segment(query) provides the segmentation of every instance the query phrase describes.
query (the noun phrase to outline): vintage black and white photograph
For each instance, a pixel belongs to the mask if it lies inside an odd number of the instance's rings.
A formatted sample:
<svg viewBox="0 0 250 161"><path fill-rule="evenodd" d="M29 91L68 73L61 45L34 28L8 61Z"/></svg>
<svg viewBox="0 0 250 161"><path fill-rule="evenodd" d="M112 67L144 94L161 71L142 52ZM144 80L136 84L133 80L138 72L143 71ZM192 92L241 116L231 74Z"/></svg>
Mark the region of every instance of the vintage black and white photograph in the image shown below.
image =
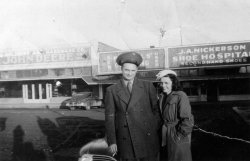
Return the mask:
<svg viewBox="0 0 250 161"><path fill-rule="evenodd" d="M0 0L0 161L250 161L250 1L245 0L120 0Z"/></svg>

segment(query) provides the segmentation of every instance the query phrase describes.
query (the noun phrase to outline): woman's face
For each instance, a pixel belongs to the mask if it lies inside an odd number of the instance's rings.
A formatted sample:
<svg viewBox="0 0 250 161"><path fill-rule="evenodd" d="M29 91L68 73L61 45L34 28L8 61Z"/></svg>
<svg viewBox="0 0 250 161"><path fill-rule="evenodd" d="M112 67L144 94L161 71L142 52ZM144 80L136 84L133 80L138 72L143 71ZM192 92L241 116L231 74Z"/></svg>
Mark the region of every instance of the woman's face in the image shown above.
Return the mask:
<svg viewBox="0 0 250 161"><path fill-rule="evenodd" d="M172 92L172 82L170 78L168 77L164 77L160 79L161 83L160 81L160 85L164 93L169 94Z"/></svg>

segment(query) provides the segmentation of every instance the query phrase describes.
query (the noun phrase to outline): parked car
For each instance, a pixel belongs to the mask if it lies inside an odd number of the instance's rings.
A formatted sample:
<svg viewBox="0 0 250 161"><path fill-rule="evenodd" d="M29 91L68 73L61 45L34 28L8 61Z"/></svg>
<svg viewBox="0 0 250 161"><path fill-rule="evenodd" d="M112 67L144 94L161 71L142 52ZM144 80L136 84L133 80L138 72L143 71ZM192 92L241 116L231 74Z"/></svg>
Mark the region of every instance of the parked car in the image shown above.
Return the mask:
<svg viewBox="0 0 250 161"><path fill-rule="evenodd" d="M80 159L79 157L78 161L113 161L117 161L114 157L115 154L112 154L110 151L108 144L106 140L106 138L98 138L100 139L96 139L89 142L83 146L81 148L79 152Z"/></svg>
<svg viewBox="0 0 250 161"><path fill-rule="evenodd" d="M92 93L90 92L83 92L81 93L77 93L73 95L71 99L65 100L65 102L63 103L65 106L65 108L72 110L79 109L83 109L88 110L92 108L98 108L103 107L103 103L102 99L101 99L96 96L92 96Z"/></svg>

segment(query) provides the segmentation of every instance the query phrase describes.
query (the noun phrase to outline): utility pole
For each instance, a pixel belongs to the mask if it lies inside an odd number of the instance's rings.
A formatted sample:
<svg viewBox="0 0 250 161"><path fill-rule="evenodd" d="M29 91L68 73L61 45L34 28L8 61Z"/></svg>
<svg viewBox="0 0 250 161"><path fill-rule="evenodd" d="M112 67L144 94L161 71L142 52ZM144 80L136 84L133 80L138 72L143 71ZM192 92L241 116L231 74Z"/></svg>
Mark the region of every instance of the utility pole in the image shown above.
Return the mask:
<svg viewBox="0 0 250 161"><path fill-rule="evenodd" d="M159 43L159 47L161 47L162 40L165 35L166 31L163 26L162 28L161 26L160 31L160 36Z"/></svg>
<svg viewBox="0 0 250 161"><path fill-rule="evenodd" d="M182 34L182 26L180 26L180 34L181 46L183 45Z"/></svg>

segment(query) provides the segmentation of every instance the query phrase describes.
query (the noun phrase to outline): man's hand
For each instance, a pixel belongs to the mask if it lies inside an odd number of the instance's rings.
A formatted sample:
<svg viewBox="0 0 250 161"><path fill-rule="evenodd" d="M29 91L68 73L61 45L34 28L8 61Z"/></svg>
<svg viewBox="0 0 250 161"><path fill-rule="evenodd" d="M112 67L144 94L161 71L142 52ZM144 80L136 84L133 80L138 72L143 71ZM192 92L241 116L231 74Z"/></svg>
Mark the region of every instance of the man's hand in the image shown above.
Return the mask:
<svg viewBox="0 0 250 161"><path fill-rule="evenodd" d="M117 144L113 144L109 146L109 148L111 152L113 155L114 156L117 152Z"/></svg>

